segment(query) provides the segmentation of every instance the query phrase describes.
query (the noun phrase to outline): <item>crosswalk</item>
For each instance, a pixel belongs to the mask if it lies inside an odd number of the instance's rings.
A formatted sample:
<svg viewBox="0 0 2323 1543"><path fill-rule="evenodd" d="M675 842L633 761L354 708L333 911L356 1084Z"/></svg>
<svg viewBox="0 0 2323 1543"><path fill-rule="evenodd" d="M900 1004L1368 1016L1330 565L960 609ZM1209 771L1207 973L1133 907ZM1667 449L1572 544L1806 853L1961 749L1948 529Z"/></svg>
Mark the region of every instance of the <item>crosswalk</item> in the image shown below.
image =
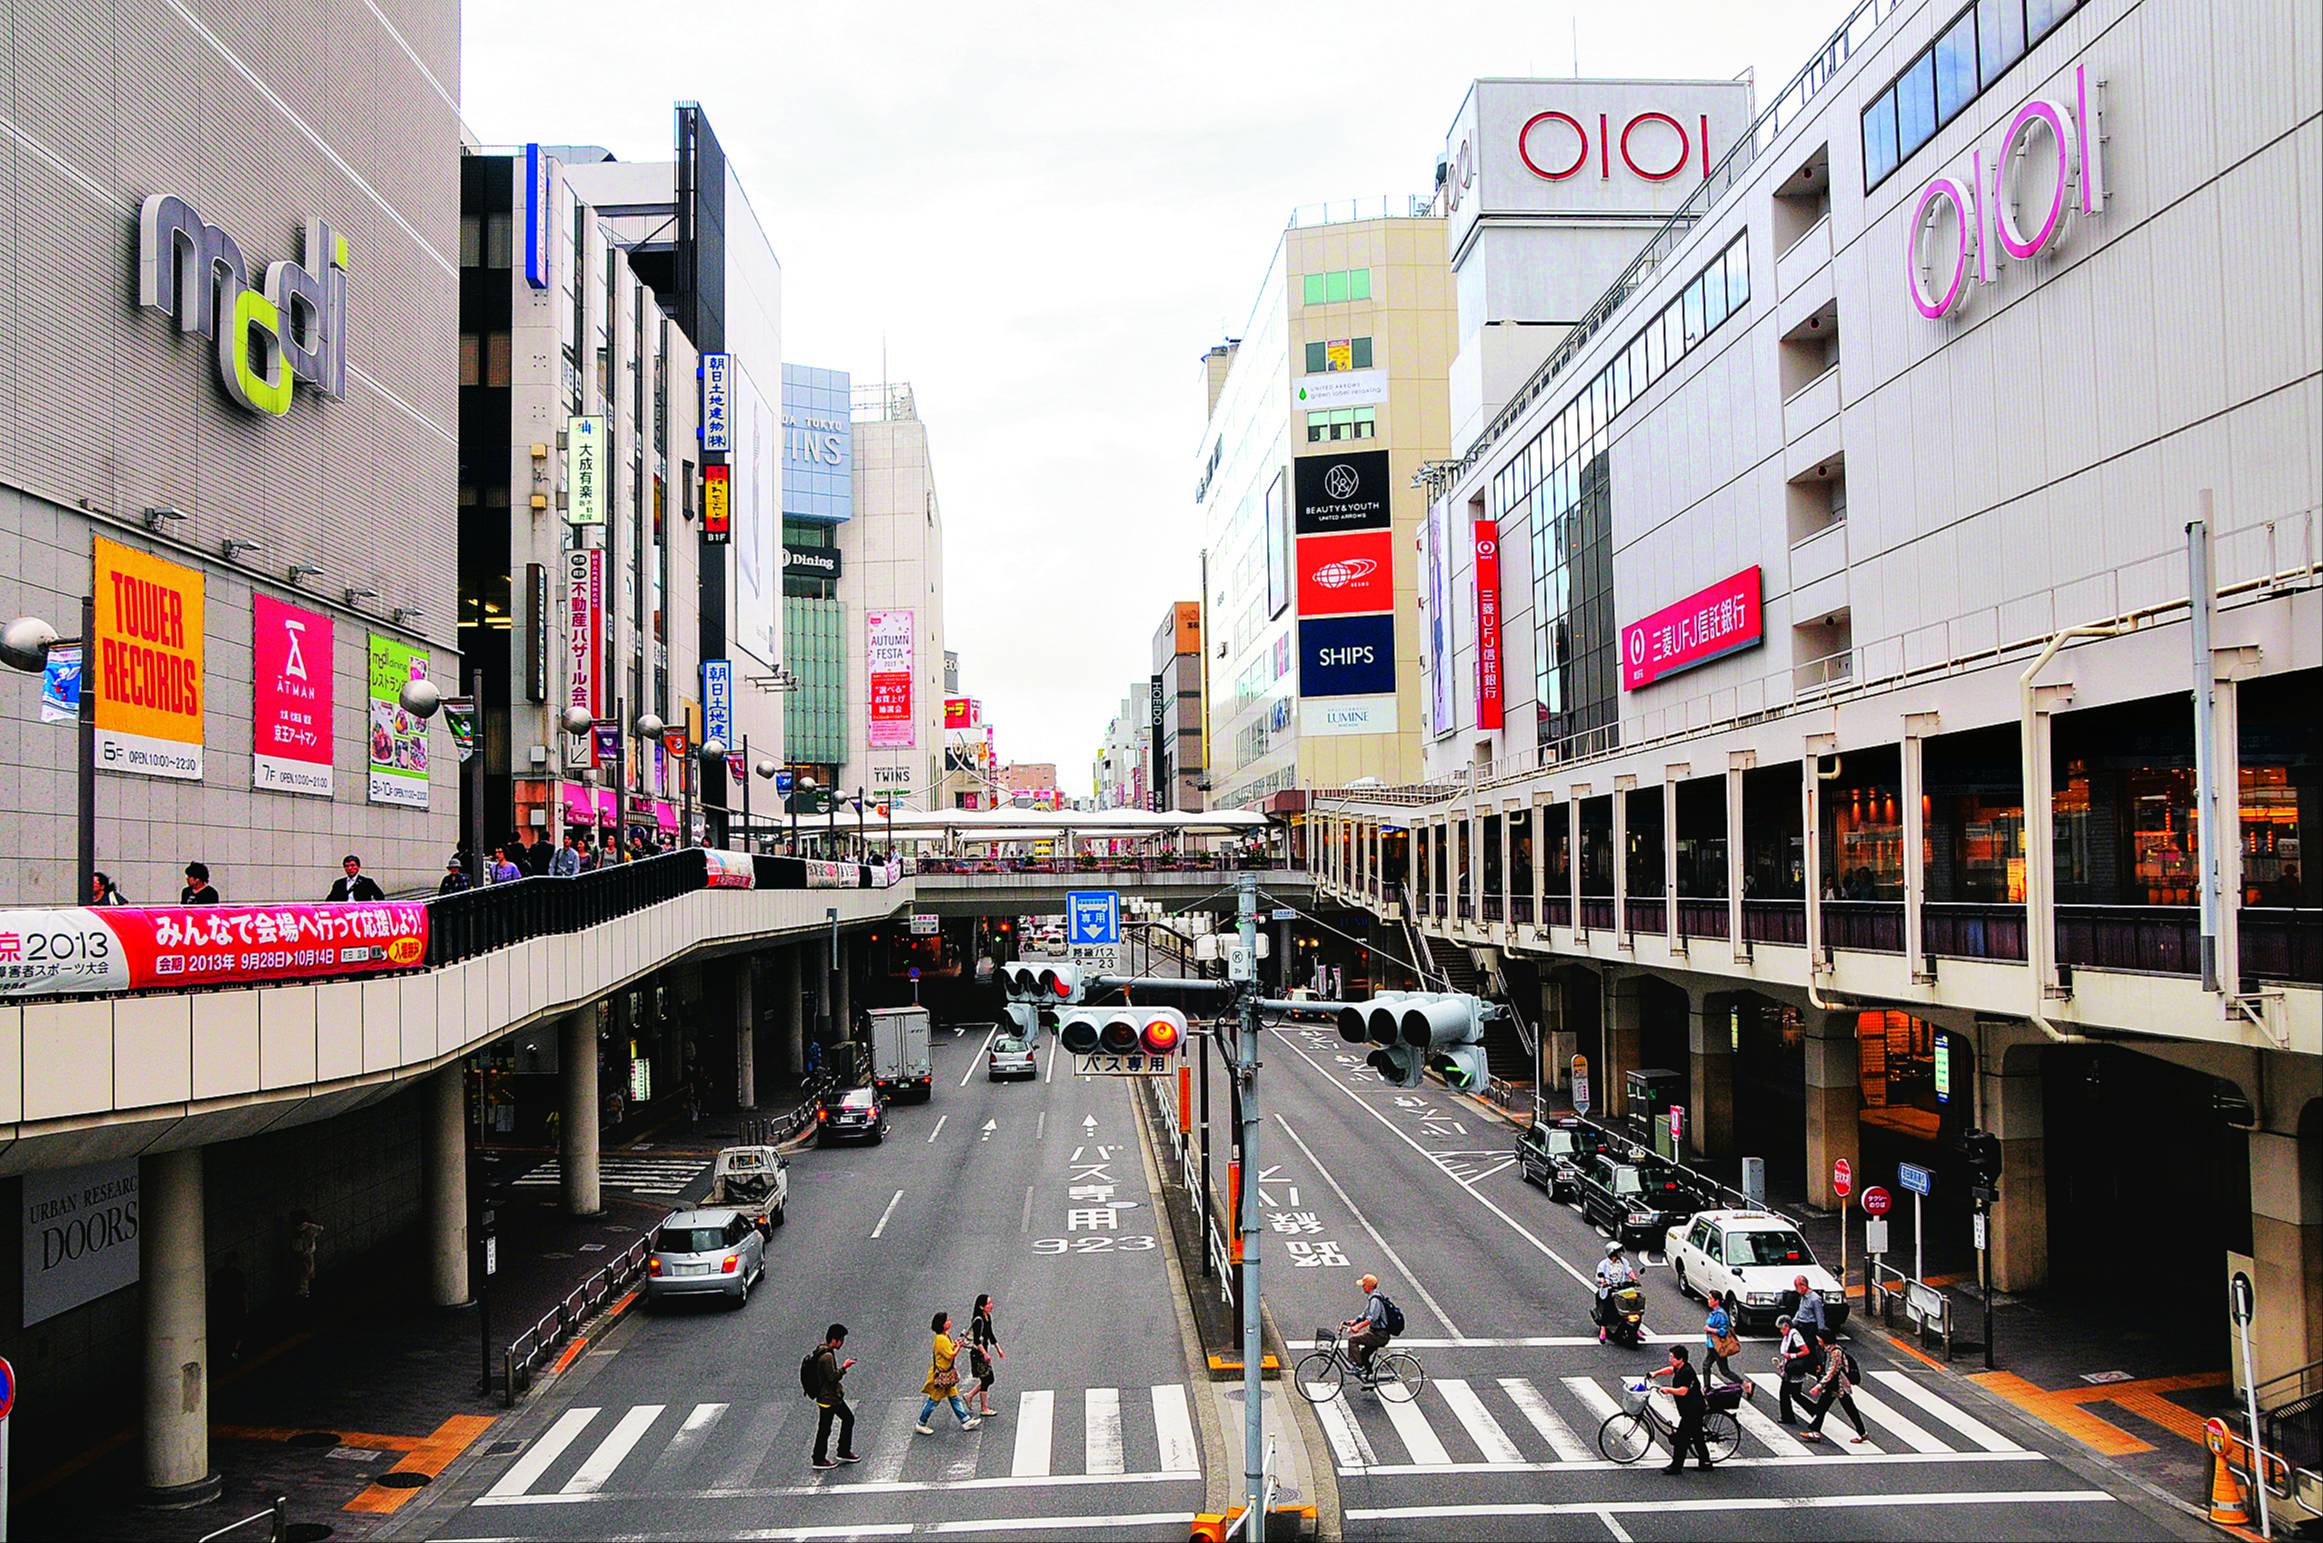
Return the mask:
<svg viewBox="0 0 2323 1543"><path fill-rule="evenodd" d="M717 1403L571 1406L524 1446L474 1503L481 1506L534 1506L664 1498L768 1498L830 1492L883 1493L1102 1485L1165 1485L1202 1477L1191 1390L1181 1383L1127 1388L1027 1389L995 1404L1004 1412L975 1431L962 1431L940 1406L934 1438L916 1435L919 1397L857 1402L857 1464L819 1473L809 1466L818 1410L802 1397L766 1404Z"/></svg>
<svg viewBox="0 0 2323 1543"><path fill-rule="evenodd" d="M600 1159L599 1176L602 1187L658 1196L676 1196L709 1168L709 1159L700 1156L674 1155L666 1156L609 1156ZM560 1161L552 1158L510 1181L514 1188L556 1188L562 1183Z"/></svg>
<svg viewBox="0 0 2323 1543"><path fill-rule="evenodd" d="M1523 1472L1613 1466L1598 1450L1595 1434L1605 1419L1623 1408L1628 1377L1595 1375L1558 1377L1432 1378L1410 1402L1386 1401L1353 1386L1314 1405L1339 1473L1381 1475L1506 1471ZM1735 1411L1743 1440L1733 1463L1748 1466L1850 1462L1893 1463L2042 1461L2043 1455L2012 1440L1908 1373L1878 1369L1853 1394L1870 1434L1861 1444L1839 1408L1826 1416L1824 1441L1810 1443L1772 1417L1780 1387L1770 1375L1752 1374L1757 1393Z"/></svg>

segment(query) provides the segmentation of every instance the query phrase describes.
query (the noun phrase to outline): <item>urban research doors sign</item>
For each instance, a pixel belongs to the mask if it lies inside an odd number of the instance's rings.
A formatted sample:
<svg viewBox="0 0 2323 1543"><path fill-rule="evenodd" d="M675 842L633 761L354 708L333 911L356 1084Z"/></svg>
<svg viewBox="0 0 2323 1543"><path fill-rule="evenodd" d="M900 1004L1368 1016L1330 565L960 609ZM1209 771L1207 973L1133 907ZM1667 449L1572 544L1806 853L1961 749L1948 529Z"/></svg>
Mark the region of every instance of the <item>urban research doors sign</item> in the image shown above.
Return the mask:
<svg viewBox="0 0 2323 1543"><path fill-rule="evenodd" d="M258 594L253 597L253 787L263 790L329 797L333 794L333 739L334 663L332 618Z"/></svg>
<svg viewBox="0 0 2323 1543"><path fill-rule="evenodd" d="M96 765L103 770L198 781L204 771L204 581L201 573L98 536L93 544L97 662L83 677L96 685Z"/></svg>
<svg viewBox="0 0 2323 1543"><path fill-rule="evenodd" d="M132 1158L71 1168L27 1173L22 1180L22 1327L29 1327L139 1281L139 1164Z"/></svg>
<svg viewBox="0 0 2323 1543"><path fill-rule="evenodd" d="M429 804L427 722L409 715L399 701L403 685L426 674L427 651L379 634L368 634L369 724L369 802L425 809Z"/></svg>
<svg viewBox="0 0 2323 1543"><path fill-rule="evenodd" d="M883 610L866 612L868 695L867 741L872 748L908 748L917 744L913 711L915 663L914 610Z"/></svg>

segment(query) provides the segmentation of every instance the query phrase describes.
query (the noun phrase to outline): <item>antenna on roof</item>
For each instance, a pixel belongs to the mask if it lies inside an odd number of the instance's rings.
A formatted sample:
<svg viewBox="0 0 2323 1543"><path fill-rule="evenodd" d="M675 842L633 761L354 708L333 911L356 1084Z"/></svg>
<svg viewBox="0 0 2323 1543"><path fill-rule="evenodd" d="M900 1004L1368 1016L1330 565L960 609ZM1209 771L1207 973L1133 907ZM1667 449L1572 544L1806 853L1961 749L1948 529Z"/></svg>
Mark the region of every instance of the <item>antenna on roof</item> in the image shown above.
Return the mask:
<svg viewBox="0 0 2323 1543"><path fill-rule="evenodd" d="M1576 11L1571 18L1572 46L1572 74L1575 79L1580 78L1580 72L1578 50L1578 20Z"/></svg>

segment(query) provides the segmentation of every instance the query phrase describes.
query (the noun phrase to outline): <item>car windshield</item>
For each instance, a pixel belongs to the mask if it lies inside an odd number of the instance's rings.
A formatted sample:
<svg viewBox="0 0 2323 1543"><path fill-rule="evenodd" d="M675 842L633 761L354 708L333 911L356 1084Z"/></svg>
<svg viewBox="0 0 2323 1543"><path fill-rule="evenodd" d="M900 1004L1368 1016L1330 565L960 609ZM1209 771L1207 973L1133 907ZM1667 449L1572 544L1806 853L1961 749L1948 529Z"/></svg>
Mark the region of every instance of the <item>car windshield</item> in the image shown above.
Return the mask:
<svg viewBox="0 0 2323 1543"><path fill-rule="evenodd" d="M654 1251L665 1254L695 1254L716 1252L724 1246L723 1229L713 1226L665 1226L659 1230L654 1243Z"/></svg>
<svg viewBox="0 0 2323 1543"><path fill-rule="evenodd" d="M840 1106L850 1108L869 1108L875 1103L875 1090L868 1088L847 1089L837 1101Z"/></svg>
<svg viewBox="0 0 2323 1543"><path fill-rule="evenodd" d="M1629 1195L1642 1193L1644 1187L1638 1170L1634 1167L1616 1166L1612 1170L1612 1190L1619 1195Z"/></svg>
<svg viewBox="0 0 2323 1543"><path fill-rule="evenodd" d="M1816 1261L1801 1236L1789 1228L1748 1231L1729 1231L1726 1236L1726 1262L1737 1267L1781 1265L1812 1266Z"/></svg>
<svg viewBox="0 0 2323 1543"><path fill-rule="evenodd" d="M1571 1155L1580 1149L1577 1133L1568 1130L1552 1129L1545 1132L1544 1148L1549 1154L1562 1156Z"/></svg>

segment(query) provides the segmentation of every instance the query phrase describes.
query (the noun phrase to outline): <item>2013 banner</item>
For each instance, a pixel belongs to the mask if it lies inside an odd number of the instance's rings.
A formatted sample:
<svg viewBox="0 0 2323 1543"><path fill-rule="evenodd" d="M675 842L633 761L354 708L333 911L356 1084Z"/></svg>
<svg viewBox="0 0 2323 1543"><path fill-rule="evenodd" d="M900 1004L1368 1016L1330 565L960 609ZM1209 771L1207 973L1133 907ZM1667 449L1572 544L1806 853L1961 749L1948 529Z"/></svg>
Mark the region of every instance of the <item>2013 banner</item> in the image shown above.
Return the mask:
<svg viewBox="0 0 2323 1543"><path fill-rule="evenodd" d="M0 911L0 999L107 993L216 984L279 981L375 973L419 967L427 957L428 909L418 901L361 903L31 909Z"/></svg>

